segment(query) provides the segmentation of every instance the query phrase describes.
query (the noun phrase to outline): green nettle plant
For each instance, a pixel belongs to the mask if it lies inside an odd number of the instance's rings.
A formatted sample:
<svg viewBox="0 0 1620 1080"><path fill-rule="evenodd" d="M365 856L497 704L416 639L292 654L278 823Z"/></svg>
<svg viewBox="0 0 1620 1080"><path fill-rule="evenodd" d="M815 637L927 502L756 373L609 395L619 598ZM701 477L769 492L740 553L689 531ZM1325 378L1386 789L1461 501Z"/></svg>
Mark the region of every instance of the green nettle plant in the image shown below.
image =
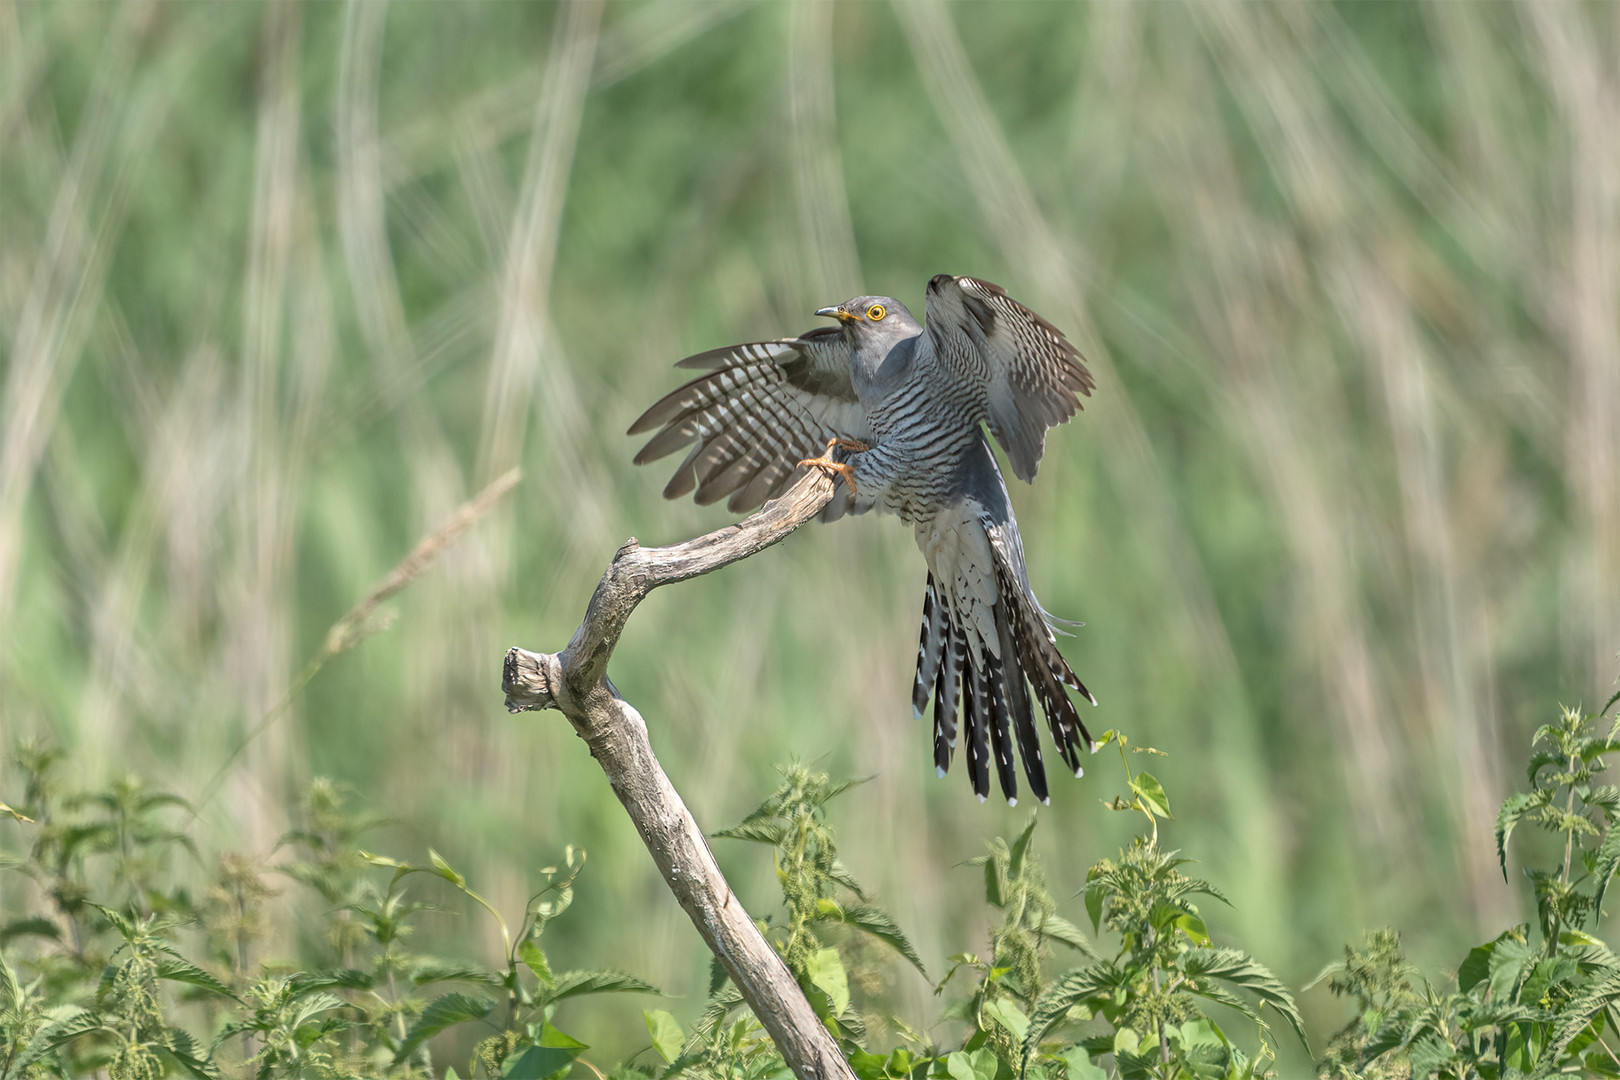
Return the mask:
<svg viewBox="0 0 1620 1080"><path fill-rule="evenodd" d="M1109 731L1100 743L1118 747L1130 794L1115 799L1113 808L1143 814L1149 828L1114 860L1103 859L1088 870L1085 904L1095 932L1105 928L1119 940L1112 956L1088 946L1089 960L1061 976L1038 997L1021 1038L1026 1076L1051 1077L1059 1067L1070 1080L1101 1080L1107 1074L1090 1059L1112 1054L1115 1073L1122 1078L1250 1078L1270 1075L1265 1069L1275 1058L1264 1010L1270 1008L1305 1042L1302 1020L1289 990L1265 967L1238 948L1216 947L1194 898L1203 896L1227 903L1211 883L1184 875L1179 868L1189 861L1159 845L1158 821L1170 818L1168 798L1156 777L1129 769L1124 735ZM1231 1008L1255 1022L1258 1046L1252 1054L1241 1049L1203 1009L1207 1001ZM1046 1042L1053 1030L1105 1026L1105 1031L1070 1041Z"/></svg>
<svg viewBox="0 0 1620 1080"><path fill-rule="evenodd" d="M1550 867L1528 865L1524 868L1535 902L1538 922L1521 924L1472 949L1457 970L1455 990L1446 993L1421 978L1405 960L1393 931L1372 933L1362 949L1346 949L1345 960L1323 971L1333 993L1355 999L1360 1014L1331 1041L1322 1069L1323 1076L1484 1078L1570 1074L1620 1077L1620 1039L1615 1006L1620 997L1620 958L1594 934L1608 886L1620 863L1620 787L1592 782L1605 769L1605 755L1620 751L1620 719L1601 735L1599 726L1620 696L1616 693L1596 715L1565 708L1559 722L1542 726L1533 734L1527 776L1529 791L1507 797L1498 815L1495 840L1505 877L1509 840L1522 825L1551 836L1559 860Z"/></svg>
<svg viewBox="0 0 1620 1080"><path fill-rule="evenodd" d="M569 847L560 866L542 868L543 887L529 900L517 932L437 852L421 867L358 851L354 842L370 822L347 815L333 785L317 781L303 807L303 820L279 846L293 857L272 870L311 887L320 899L312 907L327 924L317 948L331 963L286 973L252 957L265 931L262 904L273 890L245 859L225 857L201 901L176 884L166 865L175 847L195 856L189 839L166 818L186 810L183 800L122 781L103 793L61 793L54 779L59 755L26 745L15 755L26 776L20 808L0 803L0 811L33 832L24 856L6 856L0 867L30 877L49 908L0 926L0 1079L104 1074L118 1080L142 1080L169 1075L279 1077L438 1076L426 1041L453 1026L472 1023L484 1031L467 1066L469 1075L542 1077L563 1073L588 1048L551 1024L558 1005L572 998L611 992L658 993L639 978L612 971L552 972L540 942L547 925L569 907L585 853ZM440 959L406 947L417 915L433 908L403 890L413 874L438 879L487 910L504 943L502 967ZM183 958L181 941L201 934L200 949L220 974ZM393 871L385 887L378 885L370 865Z"/></svg>
<svg viewBox="0 0 1620 1080"><path fill-rule="evenodd" d="M556 1022L569 1000L610 992L657 993L634 976L607 970L553 972L542 943L550 924L569 910L585 853L568 847L512 925L436 851L420 866L361 851L361 836L378 822L351 813L333 784L314 783L271 861L227 855L208 863L188 837L189 807L132 779L92 792L63 791L55 752L25 744L10 759L22 774L22 799L0 809L9 834L0 869L31 879L20 892L37 904L0 925L0 1080L49 1077L458 1077L430 1051L436 1036L455 1029L470 1059L453 1063L471 1077L625 1080L788 1080L782 1058L718 965L711 969L709 1000L689 1032L665 1009L644 1011L648 1040L626 1063L598 1064ZM1160 843L1170 799L1151 772L1133 771L1128 753L1155 754L1110 731L1102 743L1118 749L1127 792L1107 805L1141 818L1143 829L1123 850L1090 866L1082 899L1090 936L1060 911L1034 854L1035 821L970 862L996 919L983 953L959 952L934 988L940 1011L917 1028L883 1010L896 955L928 978L918 951L841 863L825 807L853 785L798 765L783 770L781 786L742 822L715 835L769 847L783 903L759 922L862 1080L1249 1080L1273 1075L1277 1018L1304 1042L1301 1018L1288 988L1248 953L1217 943L1201 906L1227 902L1213 884L1184 873L1189 861ZM1317 1071L1327 1079L1498 1078L1576 1074L1620 1077L1620 958L1595 935L1606 891L1620 863L1620 788L1594 782L1620 745L1620 721L1599 732L1618 695L1594 716L1571 710L1533 735L1526 791L1505 800L1496 830L1504 872L1509 841L1541 833L1551 866L1525 866L1538 917L1474 948L1440 989L1406 961L1394 931L1377 931L1320 976L1357 1014L1331 1041ZM498 964L439 958L411 944L435 898L462 900L487 913L503 944ZM297 911L296 931L274 925L267 901L283 888ZM296 966L268 959L272 941L300 958ZM1253 1024L1252 1033L1228 1032L1229 1009ZM1079 962L1063 971L1053 965L1058 947ZM203 879L195 894L179 881Z"/></svg>

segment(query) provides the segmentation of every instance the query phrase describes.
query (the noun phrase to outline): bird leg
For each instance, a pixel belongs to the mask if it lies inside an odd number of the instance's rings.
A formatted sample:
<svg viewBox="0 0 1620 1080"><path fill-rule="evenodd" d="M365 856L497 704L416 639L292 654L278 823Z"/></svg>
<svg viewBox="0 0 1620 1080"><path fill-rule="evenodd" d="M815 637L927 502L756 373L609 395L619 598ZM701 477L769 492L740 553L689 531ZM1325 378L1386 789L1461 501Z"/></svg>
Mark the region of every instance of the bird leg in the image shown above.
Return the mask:
<svg viewBox="0 0 1620 1080"><path fill-rule="evenodd" d="M811 466L825 470L830 474L842 476L849 488L851 495L857 495L857 488L853 473L853 468L849 463L833 461L830 456L834 448L857 452L864 452L871 449L870 445L862 441L835 437L828 440L822 455L816 458L799 460L798 466Z"/></svg>

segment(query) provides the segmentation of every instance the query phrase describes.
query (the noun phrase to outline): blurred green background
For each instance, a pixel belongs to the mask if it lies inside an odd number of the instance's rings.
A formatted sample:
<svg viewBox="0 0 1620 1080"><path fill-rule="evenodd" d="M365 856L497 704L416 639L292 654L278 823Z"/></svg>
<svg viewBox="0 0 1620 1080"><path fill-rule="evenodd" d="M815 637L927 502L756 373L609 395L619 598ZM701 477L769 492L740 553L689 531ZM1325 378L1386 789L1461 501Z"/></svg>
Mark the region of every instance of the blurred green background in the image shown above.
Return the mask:
<svg viewBox="0 0 1620 1080"><path fill-rule="evenodd" d="M666 468L632 469L627 424L682 377L670 363L700 349L808 329L814 308L871 290L920 306L930 274L969 273L998 282L1070 333L1099 379L1084 414L1050 435L1038 483L1014 489L1036 589L1051 612L1087 623L1062 648L1103 704L1087 721L1169 752L1154 763L1178 814L1168 833L1234 901L1210 925L1299 987L1367 926L1394 924L1431 969L1519 916L1523 893L1496 870L1491 824L1530 734L1559 701L1601 703L1616 673L1620 622L1620 6L1586 4L767 4L180 4L0 3L0 741L50 732L86 780L133 771L194 798L230 763L199 819L209 842L267 856L310 777L333 776L396 823L376 848L417 861L431 843L506 911L519 911L538 867L571 841L591 852L576 911L547 938L557 964L616 964L675 991L683 1020L701 1007L708 965L586 749L556 714L506 715L497 683L504 648L560 649L617 544L672 542L727 522L724 510L662 501ZM907 529L872 516L804 530L758 558L651 596L631 623L611 670L703 826L730 825L775 786L771 764L796 758L871 780L834 804L845 858L942 972L946 954L982 947L986 916L967 860L1027 817L932 776L929 733L907 704L924 570ZM391 604L393 626L338 657L233 759L343 613L473 491L519 463L523 484ZM1054 892L1066 897L1134 825L1102 806L1123 784L1101 756L1083 781L1059 782L1037 838ZM758 851L716 844L746 903L768 909L775 884ZM575 1024L586 1040L633 1045L641 1001ZM893 990L914 1023L932 1019L928 985L901 971ZM1321 1034L1344 1016L1320 989L1301 1001Z"/></svg>

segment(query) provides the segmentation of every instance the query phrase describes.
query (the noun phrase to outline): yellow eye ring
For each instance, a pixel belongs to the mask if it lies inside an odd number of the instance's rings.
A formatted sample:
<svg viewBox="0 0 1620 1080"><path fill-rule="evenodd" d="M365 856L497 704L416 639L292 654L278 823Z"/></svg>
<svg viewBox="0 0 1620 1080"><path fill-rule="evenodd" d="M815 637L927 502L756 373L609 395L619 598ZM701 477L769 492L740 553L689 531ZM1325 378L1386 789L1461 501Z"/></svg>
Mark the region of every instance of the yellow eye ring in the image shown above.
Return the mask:
<svg viewBox="0 0 1620 1080"><path fill-rule="evenodd" d="M886 316L886 310L884 306L880 304L873 304L867 310L865 314L868 319L872 321L880 321Z"/></svg>

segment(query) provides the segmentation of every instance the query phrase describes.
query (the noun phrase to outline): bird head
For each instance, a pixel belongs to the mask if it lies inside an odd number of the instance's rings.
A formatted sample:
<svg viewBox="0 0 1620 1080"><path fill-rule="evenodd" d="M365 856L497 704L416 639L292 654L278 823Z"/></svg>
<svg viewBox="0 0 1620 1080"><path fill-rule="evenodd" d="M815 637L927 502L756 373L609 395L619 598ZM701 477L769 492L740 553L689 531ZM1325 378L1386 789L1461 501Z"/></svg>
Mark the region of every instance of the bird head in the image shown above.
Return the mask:
<svg viewBox="0 0 1620 1080"><path fill-rule="evenodd" d="M922 329L904 305L891 297L877 296L861 296L846 301L840 305L819 309L815 314L838 319L847 337L856 345L877 345L892 344L918 333Z"/></svg>

